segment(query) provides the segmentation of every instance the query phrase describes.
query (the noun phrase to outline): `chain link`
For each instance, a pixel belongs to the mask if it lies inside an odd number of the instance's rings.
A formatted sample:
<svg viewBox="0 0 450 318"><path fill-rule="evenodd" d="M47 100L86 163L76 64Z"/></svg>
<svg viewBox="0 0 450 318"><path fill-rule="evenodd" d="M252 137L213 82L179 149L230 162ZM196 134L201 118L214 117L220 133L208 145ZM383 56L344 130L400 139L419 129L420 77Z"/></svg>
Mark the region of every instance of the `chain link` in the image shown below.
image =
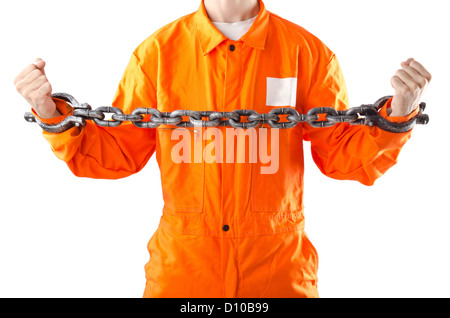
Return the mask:
<svg viewBox="0 0 450 318"><path fill-rule="evenodd" d="M154 108L137 108L130 114L123 114L121 109L109 106L99 107L93 110L89 104L79 104L73 96L65 93L56 93L51 96L64 100L74 108L73 115L67 116L61 123L50 125L42 122L31 113L25 113L25 119L30 122L35 122L44 130L51 133L59 133L67 130L75 126L86 126L86 120L93 120L98 126L107 127L118 127L124 122L130 122L138 128L156 128L162 125L172 125L178 127L210 127L227 126L239 129L249 129L268 125L272 128L287 129L295 127L298 123L306 123L315 128L331 127L338 123L346 123L354 125L376 126L385 131L396 133L408 132L417 124L427 125L429 121L429 116L423 113L426 103L421 103L419 114L406 122L398 123L391 122L379 115L378 110L391 96L382 97L373 104L354 107L344 111L338 111L331 107L321 107L313 108L306 114L300 114L293 108L275 108L268 113L260 114L253 110L241 109L230 112L196 111L186 110L176 110L172 112L161 112ZM112 114L111 119L105 120L105 114ZM144 115L150 115L149 120L145 121ZM320 120L320 115L324 115L325 120ZM285 117L283 122L280 116Z"/></svg>

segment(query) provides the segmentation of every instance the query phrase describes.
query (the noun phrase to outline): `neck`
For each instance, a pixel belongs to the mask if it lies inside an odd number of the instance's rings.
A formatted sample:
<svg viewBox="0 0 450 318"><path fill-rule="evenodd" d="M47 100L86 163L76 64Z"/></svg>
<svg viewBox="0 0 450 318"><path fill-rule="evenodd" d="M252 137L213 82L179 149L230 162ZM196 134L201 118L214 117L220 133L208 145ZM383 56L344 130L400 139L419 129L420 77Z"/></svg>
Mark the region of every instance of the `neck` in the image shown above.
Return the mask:
<svg viewBox="0 0 450 318"><path fill-rule="evenodd" d="M205 8L209 17L212 22L227 22L227 23L243 21L250 19L258 15L260 9L258 0L203 0L204 2Z"/></svg>

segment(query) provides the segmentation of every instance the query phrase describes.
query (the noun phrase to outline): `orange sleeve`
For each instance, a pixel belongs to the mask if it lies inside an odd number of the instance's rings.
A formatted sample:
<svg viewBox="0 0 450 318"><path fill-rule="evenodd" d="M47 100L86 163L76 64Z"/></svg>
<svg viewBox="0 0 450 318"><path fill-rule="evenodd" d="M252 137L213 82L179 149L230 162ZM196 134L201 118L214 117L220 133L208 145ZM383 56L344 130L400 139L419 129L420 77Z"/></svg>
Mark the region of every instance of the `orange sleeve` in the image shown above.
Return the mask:
<svg viewBox="0 0 450 318"><path fill-rule="evenodd" d="M63 100L56 98L52 98L56 105L57 110L59 111L61 115L56 117L50 118L41 118L32 107L31 111L35 117L36 116L41 122L52 125L56 124L64 120L68 115L72 115L74 109Z"/></svg>
<svg viewBox="0 0 450 318"><path fill-rule="evenodd" d="M403 133L392 133L384 131L377 127L355 126L346 123L327 128L313 128L308 124L304 124L304 139L311 142L311 150L314 161L323 174L334 179L345 180L355 180L365 185L371 185L391 167L396 163L401 149L411 136L411 131ZM305 96L305 102L303 106L305 112L314 107L332 106L338 110L345 110L349 109L347 90L341 69L336 57L333 53L326 63L317 63L315 72L312 68L313 76ZM418 109L408 116L402 117L387 117L387 109L390 105L391 99L379 111L381 115L391 121L398 122L407 120L417 114Z"/></svg>
<svg viewBox="0 0 450 318"><path fill-rule="evenodd" d="M100 127L91 121L86 121L87 125L81 128L75 127L58 134L49 133L44 131L43 135L50 145L53 151L58 158L66 162L71 171L77 176L104 179L116 179L126 177L141 170L155 151L155 129L136 128L131 122L124 122L118 127ZM149 71L142 68L139 57L136 50L132 56L120 82L111 106L120 108L126 114L130 114L135 108L144 107L156 107L156 92L154 81L150 78ZM62 116L42 121L54 124L64 119L71 111L69 106L63 101L55 99L58 109L62 114Z"/></svg>
<svg viewBox="0 0 450 318"><path fill-rule="evenodd" d="M389 121L396 123L398 123L406 121L413 118L414 117L418 114L420 109L418 105L415 110L410 114L406 116L398 117L392 116L388 116L387 111L391 106L392 98L390 98L385 104L384 106L379 109L379 114L383 117Z"/></svg>

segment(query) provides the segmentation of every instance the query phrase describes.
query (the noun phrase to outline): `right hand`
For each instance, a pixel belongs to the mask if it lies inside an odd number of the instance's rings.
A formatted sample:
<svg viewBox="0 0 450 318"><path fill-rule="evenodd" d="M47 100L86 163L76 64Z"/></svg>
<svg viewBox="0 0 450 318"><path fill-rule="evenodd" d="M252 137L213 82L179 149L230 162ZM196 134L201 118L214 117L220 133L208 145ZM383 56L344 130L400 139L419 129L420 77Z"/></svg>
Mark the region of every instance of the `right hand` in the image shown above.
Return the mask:
<svg viewBox="0 0 450 318"><path fill-rule="evenodd" d="M14 82L16 89L28 102L40 118L53 118L61 115L57 109L55 102L51 99L52 88L44 72L45 62L41 59L36 59L33 63L24 68L20 74L15 78Z"/></svg>

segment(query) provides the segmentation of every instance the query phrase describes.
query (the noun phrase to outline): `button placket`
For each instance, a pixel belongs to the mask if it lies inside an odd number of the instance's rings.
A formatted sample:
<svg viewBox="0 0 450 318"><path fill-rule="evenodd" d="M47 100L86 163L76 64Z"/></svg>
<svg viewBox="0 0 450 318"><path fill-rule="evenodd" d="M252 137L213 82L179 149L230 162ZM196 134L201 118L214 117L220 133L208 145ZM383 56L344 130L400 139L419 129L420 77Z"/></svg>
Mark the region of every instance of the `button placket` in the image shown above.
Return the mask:
<svg viewBox="0 0 450 318"><path fill-rule="evenodd" d="M242 56L241 43L239 42L227 41L226 46L222 47L226 50L226 69L225 82L224 111L232 111L241 108L241 88L242 66ZM237 226L235 220L237 211L234 211L233 206L227 206L227 202L231 201L227 198L231 193L223 192L223 201L221 220L222 218L222 233L223 237L229 237L234 236L236 229L234 227L232 232L229 221L235 226ZM231 165L223 165L223 172L222 176L223 180L223 184L229 184L232 177L235 173L235 167ZM226 136L223 141L226 143Z"/></svg>

